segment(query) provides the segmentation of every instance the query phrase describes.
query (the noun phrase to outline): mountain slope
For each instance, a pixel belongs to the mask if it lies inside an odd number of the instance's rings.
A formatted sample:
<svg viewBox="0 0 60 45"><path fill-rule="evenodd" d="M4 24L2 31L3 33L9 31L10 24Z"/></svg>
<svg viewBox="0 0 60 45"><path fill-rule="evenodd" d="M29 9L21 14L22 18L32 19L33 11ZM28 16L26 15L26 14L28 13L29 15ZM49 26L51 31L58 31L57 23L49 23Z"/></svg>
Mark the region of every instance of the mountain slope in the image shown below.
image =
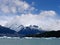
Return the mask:
<svg viewBox="0 0 60 45"><path fill-rule="evenodd" d="M25 27L23 28L17 33L20 34L23 36L35 34L43 33L46 32L41 29L39 29L35 27Z"/></svg>
<svg viewBox="0 0 60 45"><path fill-rule="evenodd" d="M1 26L0 27L0 36L17 36L17 32L8 28Z"/></svg>

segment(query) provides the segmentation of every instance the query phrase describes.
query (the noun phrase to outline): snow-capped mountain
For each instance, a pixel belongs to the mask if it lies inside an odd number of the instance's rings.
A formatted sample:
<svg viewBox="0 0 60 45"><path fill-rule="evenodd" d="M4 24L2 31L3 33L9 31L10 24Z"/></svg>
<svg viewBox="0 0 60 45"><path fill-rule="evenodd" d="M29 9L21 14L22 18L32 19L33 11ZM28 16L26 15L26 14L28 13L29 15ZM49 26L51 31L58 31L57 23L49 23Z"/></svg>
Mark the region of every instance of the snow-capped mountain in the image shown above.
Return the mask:
<svg viewBox="0 0 60 45"><path fill-rule="evenodd" d="M14 19L8 22L6 25L4 26L14 30L17 31L17 32L20 31L22 28L26 28L27 26L31 28L38 29L40 30L41 28L39 28L37 25L34 24L28 24L29 22L28 23L26 22L27 24L22 24L25 23L21 18L17 16L17 17L15 17ZM22 23L22 22L24 22ZM21 22L22 21L22 22Z"/></svg>
<svg viewBox="0 0 60 45"><path fill-rule="evenodd" d="M11 29L12 29L18 32L19 31L23 28L26 29L24 28L28 27L41 30L41 28L39 26L35 25L26 25L28 26L22 25L22 24L19 20L19 18L15 19L15 18L9 22L4 26Z"/></svg>
<svg viewBox="0 0 60 45"><path fill-rule="evenodd" d="M20 36L24 36L33 34L37 34L45 32L45 31L42 30L42 29L35 25L26 26L20 25L20 26L16 24L14 26L14 24L9 27L9 28L14 30L18 32L19 35L20 33Z"/></svg>
<svg viewBox="0 0 60 45"><path fill-rule="evenodd" d="M25 35L29 34L27 35L31 34L35 34L42 33L44 32L39 26L35 25L26 25L28 26L22 25L22 24L19 19L21 18L19 16L16 20L15 17L13 20L7 23L5 27L9 28L18 32L18 34Z"/></svg>
<svg viewBox="0 0 60 45"><path fill-rule="evenodd" d="M19 26L17 22L17 25L15 22L14 24L8 25L5 26L7 27L14 30L18 32L22 29L26 29L28 26L31 30L32 29L42 30L42 29L38 27L40 26L32 25L26 26L20 25Z"/></svg>
<svg viewBox="0 0 60 45"><path fill-rule="evenodd" d="M25 27L21 29L18 33L18 34L22 34L22 36L31 35L38 34L46 32L44 31L41 29L40 29L36 26L28 26L30 27Z"/></svg>

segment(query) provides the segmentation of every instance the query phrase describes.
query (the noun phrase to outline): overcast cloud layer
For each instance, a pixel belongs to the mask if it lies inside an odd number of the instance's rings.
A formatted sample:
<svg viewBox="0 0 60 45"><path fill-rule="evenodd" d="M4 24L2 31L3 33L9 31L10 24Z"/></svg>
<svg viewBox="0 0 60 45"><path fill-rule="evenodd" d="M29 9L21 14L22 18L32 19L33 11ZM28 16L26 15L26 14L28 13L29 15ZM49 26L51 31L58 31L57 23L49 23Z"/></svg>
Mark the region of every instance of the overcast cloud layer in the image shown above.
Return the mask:
<svg viewBox="0 0 60 45"><path fill-rule="evenodd" d="M58 17L56 12L52 10L47 10L49 11L45 10L40 11L40 13L38 14L32 14L32 12L38 10L36 9L27 3L27 2L19 0L0 0L0 13L1 11L0 16L0 24L4 26L5 25L7 24L10 25L14 23L17 23L18 25L22 25L21 24L25 26L33 25L37 25L43 29L46 30L60 30L60 19L57 19L57 17ZM12 19L13 23L11 21Z"/></svg>

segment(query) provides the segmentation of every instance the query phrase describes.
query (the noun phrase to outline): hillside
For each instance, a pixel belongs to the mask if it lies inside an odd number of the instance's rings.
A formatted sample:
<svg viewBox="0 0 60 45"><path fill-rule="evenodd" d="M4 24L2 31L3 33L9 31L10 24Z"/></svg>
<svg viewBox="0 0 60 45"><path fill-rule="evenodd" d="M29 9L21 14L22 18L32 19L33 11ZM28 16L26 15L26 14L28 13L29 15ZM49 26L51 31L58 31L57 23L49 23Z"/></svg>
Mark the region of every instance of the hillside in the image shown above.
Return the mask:
<svg viewBox="0 0 60 45"><path fill-rule="evenodd" d="M26 36L29 37L60 37L60 30L58 31L48 31L44 33L40 34L28 35Z"/></svg>

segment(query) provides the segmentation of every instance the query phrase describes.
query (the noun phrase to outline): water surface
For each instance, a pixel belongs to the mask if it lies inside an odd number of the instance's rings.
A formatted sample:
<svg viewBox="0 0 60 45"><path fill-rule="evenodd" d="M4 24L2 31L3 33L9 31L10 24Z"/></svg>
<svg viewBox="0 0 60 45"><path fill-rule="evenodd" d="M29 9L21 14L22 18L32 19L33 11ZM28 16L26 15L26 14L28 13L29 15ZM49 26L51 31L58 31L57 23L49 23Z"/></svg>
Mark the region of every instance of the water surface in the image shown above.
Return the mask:
<svg viewBox="0 0 60 45"><path fill-rule="evenodd" d="M28 39L24 38L19 38L21 39L13 38L0 38L0 45L60 45L60 39L58 38L31 38L33 39L30 38L26 38Z"/></svg>

